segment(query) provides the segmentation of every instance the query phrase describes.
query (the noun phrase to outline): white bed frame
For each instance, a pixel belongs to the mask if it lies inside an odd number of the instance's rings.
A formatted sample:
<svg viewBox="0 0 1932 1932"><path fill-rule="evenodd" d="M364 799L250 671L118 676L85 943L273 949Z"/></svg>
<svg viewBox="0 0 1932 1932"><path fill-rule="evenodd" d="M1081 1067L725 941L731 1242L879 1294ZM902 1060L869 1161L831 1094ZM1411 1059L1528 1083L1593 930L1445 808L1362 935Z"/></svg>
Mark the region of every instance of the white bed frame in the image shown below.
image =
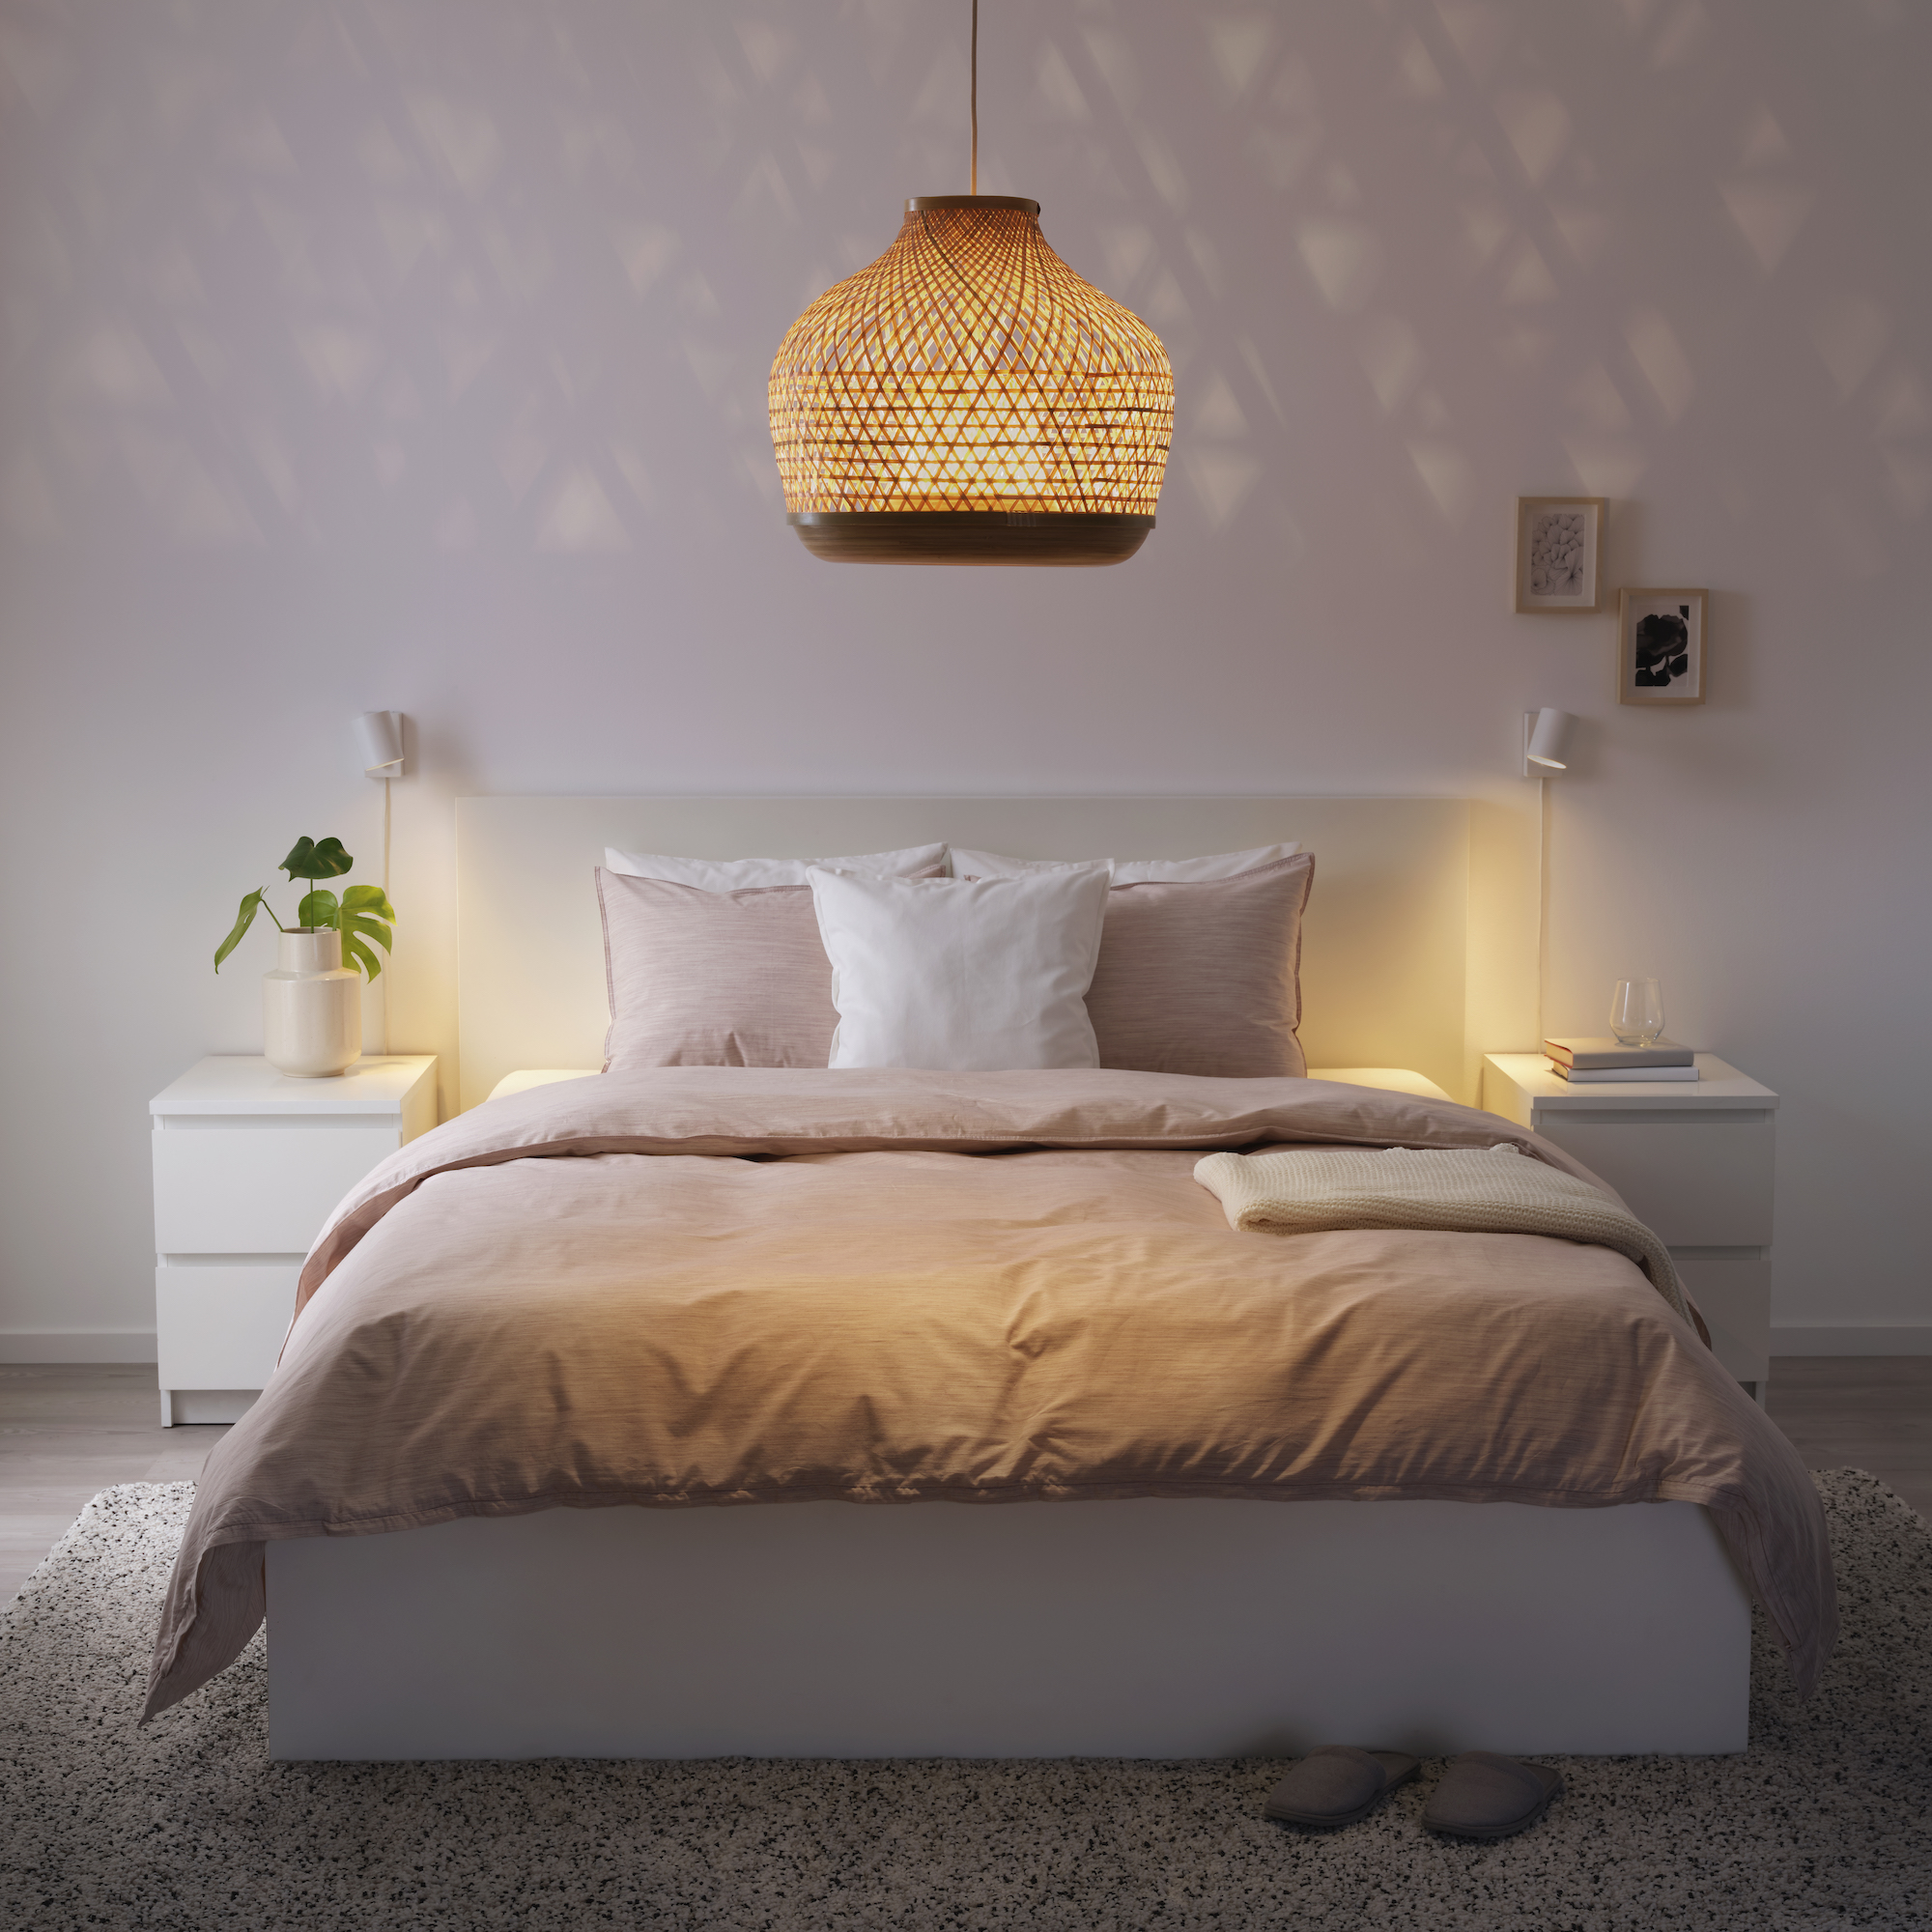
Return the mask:
<svg viewBox="0 0 1932 1932"><path fill-rule="evenodd" d="M1273 1503L1198 1499L996 1505L814 1503L680 1511L562 1510L379 1536L270 1544L270 1751L275 1758L1283 1755L1350 1741L1419 1751L1718 1752L1746 1746L1749 1606L1704 1510L1682 1503L1590 1511L1418 1501Z"/></svg>
<svg viewBox="0 0 1932 1932"><path fill-rule="evenodd" d="M1437 1753L1479 1747L1544 1752L1735 1752L1747 1744L1749 1601L1703 1510L1681 1503L1574 1511L1428 1501L1281 1504L1197 1499L990 1506L808 1504L693 1511L561 1510L372 1537L279 1541L269 1546L270 1747L274 1758L1286 1754L1324 1742L1359 1742ZM462 1092L471 1105L518 1068L596 1065L604 1023L601 947L588 872L606 845L705 856L834 854L945 839L1023 856L1179 856L1298 838L1318 852L1318 885L1306 930L1304 1041L1314 1064L1406 1066L1466 1095L1478 1055L1527 1036L1520 978L1473 990L1502 933L1520 932L1535 887L1516 831L1460 800L632 800L476 799L458 802Z"/></svg>

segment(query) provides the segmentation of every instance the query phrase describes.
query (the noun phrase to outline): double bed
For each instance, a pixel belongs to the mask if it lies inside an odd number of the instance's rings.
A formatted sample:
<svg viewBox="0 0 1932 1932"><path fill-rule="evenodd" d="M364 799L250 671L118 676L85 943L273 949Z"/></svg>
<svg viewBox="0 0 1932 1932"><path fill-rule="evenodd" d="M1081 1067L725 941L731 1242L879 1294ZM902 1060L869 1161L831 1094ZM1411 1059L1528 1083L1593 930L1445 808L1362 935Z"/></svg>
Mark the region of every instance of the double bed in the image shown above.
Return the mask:
<svg viewBox="0 0 1932 1932"><path fill-rule="evenodd" d="M1359 1228L1291 1237L1236 1234L1192 1171L1203 1151L1268 1146L1473 1150L1502 1144L1569 1173L1576 1165L1527 1132L1437 1096L1466 1077L1472 815L1454 801L990 801L650 802L471 800L462 822L464 1094L510 1090L411 1144L346 1201L304 1267L301 1307L270 1388L210 1460L157 1643L151 1714L226 1666L267 1613L274 1756L1274 1754L1343 1739L1425 1750L1732 1750L1745 1745L1749 1596L1757 1596L1806 1685L1831 1648L1832 1588L1817 1503L1796 1456L1630 1260L1537 1235ZM1110 1067L972 1073L712 1065L634 1066L543 1085L504 1076L595 1059L594 930L570 902L600 844L802 853L937 837L1034 854L1220 848L1304 836L1325 867L1307 925L1305 1040L1318 1064L1406 1063L1413 1076L1222 1078ZM487 929L519 879L524 945Z"/></svg>

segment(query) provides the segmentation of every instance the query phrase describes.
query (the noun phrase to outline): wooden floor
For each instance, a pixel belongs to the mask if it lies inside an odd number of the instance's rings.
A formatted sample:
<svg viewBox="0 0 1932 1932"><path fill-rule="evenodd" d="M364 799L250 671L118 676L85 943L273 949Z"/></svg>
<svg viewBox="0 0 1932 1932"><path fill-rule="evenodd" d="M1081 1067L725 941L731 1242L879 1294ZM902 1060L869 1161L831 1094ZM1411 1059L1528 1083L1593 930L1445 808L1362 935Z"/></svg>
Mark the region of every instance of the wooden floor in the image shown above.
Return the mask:
<svg viewBox="0 0 1932 1932"><path fill-rule="evenodd" d="M1859 1467L1876 1475L1932 1523L1932 1356L1775 1358L1769 1395L1769 1412L1813 1468Z"/></svg>
<svg viewBox="0 0 1932 1932"><path fill-rule="evenodd" d="M67 1366L0 1364L0 1602L8 1601L95 1493L117 1483L194 1480L223 1427L160 1428L156 1374L153 1364Z"/></svg>
<svg viewBox="0 0 1932 1932"><path fill-rule="evenodd" d="M215 1427L160 1428L153 1366L0 1366L0 1603L8 1600L97 1491L117 1483L193 1480L223 1429ZM1857 1466L1878 1475L1932 1521L1932 1357L1778 1358L1771 1383L1770 1412L1814 1468Z"/></svg>

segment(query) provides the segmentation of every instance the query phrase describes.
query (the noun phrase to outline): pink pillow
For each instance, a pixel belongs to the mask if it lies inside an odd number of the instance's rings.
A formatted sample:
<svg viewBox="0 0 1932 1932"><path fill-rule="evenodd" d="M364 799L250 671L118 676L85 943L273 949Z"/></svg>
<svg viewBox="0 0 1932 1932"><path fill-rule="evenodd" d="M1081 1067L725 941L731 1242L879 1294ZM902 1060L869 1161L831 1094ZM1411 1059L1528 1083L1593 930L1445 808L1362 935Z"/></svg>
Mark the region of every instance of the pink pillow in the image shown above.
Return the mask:
<svg viewBox="0 0 1932 1932"><path fill-rule="evenodd" d="M838 1015L832 1000L832 969L820 937L810 885L711 892L684 884L620 874L599 867L595 875L603 918L611 1020L606 1046L606 1068L658 1065L826 1066Z"/></svg>
<svg viewBox="0 0 1932 1932"><path fill-rule="evenodd" d="M1123 884L1110 890L1097 964L1087 999L1102 1066L1219 1077L1302 1076L1307 1064L1298 1039L1300 925L1314 872L1314 854L1299 852L1223 880Z"/></svg>

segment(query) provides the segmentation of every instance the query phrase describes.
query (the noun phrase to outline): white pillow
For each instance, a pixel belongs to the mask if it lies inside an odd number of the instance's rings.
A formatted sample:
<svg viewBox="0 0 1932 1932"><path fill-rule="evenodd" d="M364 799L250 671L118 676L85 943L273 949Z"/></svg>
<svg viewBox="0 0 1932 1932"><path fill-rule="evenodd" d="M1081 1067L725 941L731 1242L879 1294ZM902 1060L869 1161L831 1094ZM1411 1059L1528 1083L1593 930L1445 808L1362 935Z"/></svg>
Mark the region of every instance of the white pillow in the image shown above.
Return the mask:
<svg viewBox="0 0 1932 1932"><path fill-rule="evenodd" d="M1105 867L1066 868L1002 880L890 879L814 867L809 873L821 938L833 967L833 996L839 1017L828 1063L833 1067L906 1066L958 1071L1097 1066L1099 1055L1085 1002L1097 958L1110 881Z"/></svg>
<svg viewBox="0 0 1932 1932"><path fill-rule="evenodd" d="M1186 882L1223 879L1243 874L1262 866L1300 852L1298 840L1241 851L1181 860L1110 861L1114 885L1158 882ZM1033 861L952 847L952 866L954 877L1007 878L1102 863L1094 861Z"/></svg>
<svg viewBox="0 0 1932 1932"><path fill-rule="evenodd" d="M909 875L930 871L945 863L947 848L943 843L859 856L817 860L758 858L731 861L715 861L648 854L633 854L606 847L606 869L614 873L672 882L711 892L805 885L807 869L814 865L862 874Z"/></svg>

